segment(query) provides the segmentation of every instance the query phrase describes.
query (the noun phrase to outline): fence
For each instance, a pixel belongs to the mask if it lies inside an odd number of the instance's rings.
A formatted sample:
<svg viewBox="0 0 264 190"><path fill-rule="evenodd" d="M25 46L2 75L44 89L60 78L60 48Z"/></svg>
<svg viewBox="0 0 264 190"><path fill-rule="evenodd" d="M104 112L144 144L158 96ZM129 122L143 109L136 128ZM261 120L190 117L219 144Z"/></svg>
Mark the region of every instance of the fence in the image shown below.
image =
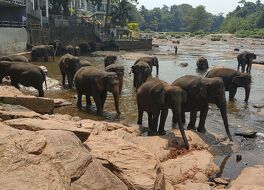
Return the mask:
<svg viewBox="0 0 264 190"><path fill-rule="evenodd" d="M26 0L0 0L1 1L2 1L13 4L24 6L26 6Z"/></svg>
<svg viewBox="0 0 264 190"><path fill-rule="evenodd" d="M26 23L25 22L13 21L6 21L0 20L0 27L6 27L17 28L21 28L26 26Z"/></svg>

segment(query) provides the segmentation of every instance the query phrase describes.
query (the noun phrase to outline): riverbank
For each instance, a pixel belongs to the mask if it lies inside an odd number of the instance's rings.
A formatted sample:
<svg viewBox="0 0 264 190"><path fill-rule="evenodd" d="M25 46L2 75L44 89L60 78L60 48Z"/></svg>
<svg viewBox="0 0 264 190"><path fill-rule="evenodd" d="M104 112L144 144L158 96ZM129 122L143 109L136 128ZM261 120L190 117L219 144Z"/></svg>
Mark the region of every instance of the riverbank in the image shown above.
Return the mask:
<svg viewBox="0 0 264 190"><path fill-rule="evenodd" d="M2 171L0 175L1 189L47 189L167 189L202 189L206 190L227 188L232 189L264 189L263 175L264 171L264 166L255 166L244 169L237 179L231 181L221 175L223 168L217 166L214 161L214 157L220 153L229 151L231 153L236 149L224 136L212 134L204 135L193 131L185 130L190 146L190 150L186 150L178 129L172 129L164 136L145 137L141 136L140 128L136 125L125 125L118 123L111 123L104 121L97 121L58 114L43 114L39 111L33 110L43 110L46 105L36 103L40 108L32 110L21 105L0 103L0 124L1 128L0 143L0 167ZM19 99L21 97L34 98L36 102L42 102L43 98L31 97L23 94L12 86L1 86L0 97L7 97ZM9 94L4 93L7 87ZM47 102L53 99L46 99Z"/></svg>

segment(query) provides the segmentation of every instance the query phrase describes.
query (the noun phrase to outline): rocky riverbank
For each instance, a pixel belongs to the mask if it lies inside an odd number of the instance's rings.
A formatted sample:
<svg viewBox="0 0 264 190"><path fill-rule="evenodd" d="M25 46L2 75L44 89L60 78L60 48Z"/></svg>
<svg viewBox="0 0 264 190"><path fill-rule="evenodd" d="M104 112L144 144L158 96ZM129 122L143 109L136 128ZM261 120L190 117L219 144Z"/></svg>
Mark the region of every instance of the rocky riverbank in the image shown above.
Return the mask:
<svg viewBox="0 0 264 190"><path fill-rule="evenodd" d="M191 147L188 151L183 148L183 143L180 133L177 129L171 130L167 135L150 137L141 136L140 128L136 125L126 126L122 124L102 121L95 121L67 115L53 114L51 110L47 115L42 111L56 102L64 102L62 101L27 96L11 86L0 86L0 92L0 128L0 164L1 172L0 176L1 189L111 189L179 189L183 190L195 189L204 190L229 188L230 189L264 189L264 166L255 166L244 169L237 179L233 181L220 176L221 170L214 162L214 156L228 151L233 152L235 148L226 138L212 134L204 135L191 131L185 131ZM24 103L31 100L36 103L31 107ZM17 101L2 102L8 98ZM7 94L4 89L9 90ZM45 104L41 103L46 100Z"/></svg>

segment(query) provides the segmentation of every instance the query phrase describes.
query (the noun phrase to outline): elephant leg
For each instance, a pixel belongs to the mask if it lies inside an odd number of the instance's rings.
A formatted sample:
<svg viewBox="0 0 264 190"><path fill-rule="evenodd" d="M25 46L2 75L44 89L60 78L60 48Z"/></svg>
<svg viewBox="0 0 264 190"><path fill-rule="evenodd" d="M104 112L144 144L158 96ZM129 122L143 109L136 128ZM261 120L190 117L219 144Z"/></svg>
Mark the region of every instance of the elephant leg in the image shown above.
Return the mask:
<svg viewBox="0 0 264 190"><path fill-rule="evenodd" d="M246 72L245 71L245 63L243 63L242 66L242 73Z"/></svg>
<svg viewBox="0 0 264 190"><path fill-rule="evenodd" d="M165 109L161 111L160 121L158 133L160 135L165 135L166 133L166 131L164 129L165 124L168 113L168 109Z"/></svg>
<svg viewBox="0 0 264 190"><path fill-rule="evenodd" d="M39 93L39 97L44 97L44 93L42 85L41 87L38 87L37 89Z"/></svg>
<svg viewBox="0 0 264 190"><path fill-rule="evenodd" d="M101 98L102 106L101 104L102 107L102 111L104 109L104 105L106 100L107 95L107 91L106 91L101 94Z"/></svg>
<svg viewBox="0 0 264 190"><path fill-rule="evenodd" d="M149 129L152 129L152 121L153 117L152 113L148 113L148 125Z"/></svg>
<svg viewBox="0 0 264 190"><path fill-rule="evenodd" d="M138 107L138 119L137 123L138 125L142 125L143 114L143 110L141 106L139 104Z"/></svg>
<svg viewBox="0 0 264 190"><path fill-rule="evenodd" d="M90 95L87 95L86 93L86 108L90 108L92 104L91 102Z"/></svg>
<svg viewBox="0 0 264 190"><path fill-rule="evenodd" d="M21 89L20 88L17 81L11 78L11 85L17 88L17 89Z"/></svg>
<svg viewBox="0 0 264 190"><path fill-rule="evenodd" d="M157 134L158 121L160 113L160 111L156 111L153 113L152 124L151 122L152 125L150 129L151 129L150 134L149 132L149 136L152 136Z"/></svg>
<svg viewBox="0 0 264 190"><path fill-rule="evenodd" d="M235 86L233 89L232 87L229 91L229 101L234 101L235 99L234 98L236 94L237 90L237 89Z"/></svg>
<svg viewBox="0 0 264 190"><path fill-rule="evenodd" d="M186 123L185 112L183 111L181 111L181 117L182 123Z"/></svg>
<svg viewBox="0 0 264 190"><path fill-rule="evenodd" d="M98 95L94 95L93 97L97 108L97 115L102 115L103 112L102 109L101 95L99 93Z"/></svg>
<svg viewBox="0 0 264 190"><path fill-rule="evenodd" d="M197 111L191 111L190 114L190 121L187 127L188 130L196 130L195 126L197 115Z"/></svg>
<svg viewBox="0 0 264 190"><path fill-rule="evenodd" d="M64 73L62 73L62 85L65 86L65 77L66 77Z"/></svg>
<svg viewBox="0 0 264 190"><path fill-rule="evenodd" d="M72 88L72 78L70 73L67 73L67 77L69 88Z"/></svg>
<svg viewBox="0 0 264 190"><path fill-rule="evenodd" d="M197 129L197 131L205 134L206 133L205 124L206 119L208 111L208 105L205 106L205 107L201 109L200 114L200 118L199 125Z"/></svg>
<svg viewBox="0 0 264 190"><path fill-rule="evenodd" d="M78 108L82 108L82 93L77 91L78 96L77 101L77 106Z"/></svg>

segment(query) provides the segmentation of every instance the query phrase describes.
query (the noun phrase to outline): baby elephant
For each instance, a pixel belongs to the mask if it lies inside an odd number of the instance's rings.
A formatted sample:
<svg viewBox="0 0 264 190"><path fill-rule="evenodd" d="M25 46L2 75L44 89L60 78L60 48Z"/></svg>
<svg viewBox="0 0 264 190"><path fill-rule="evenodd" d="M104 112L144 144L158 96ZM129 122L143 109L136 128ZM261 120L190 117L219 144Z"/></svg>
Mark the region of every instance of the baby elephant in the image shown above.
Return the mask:
<svg viewBox="0 0 264 190"><path fill-rule="evenodd" d="M106 56L104 60L105 67L110 66L108 65L114 64L117 59L117 56Z"/></svg>
<svg viewBox="0 0 264 190"><path fill-rule="evenodd" d="M12 55L8 56L0 57L0 61L4 61L17 62L29 62L29 60L27 59L28 58L22 55Z"/></svg>
<svg viewBox="0 0 264 190"><path fill-rule="evenodd" d="M74 56L70 54L66 54L60 58L59 61L59 67L61 72L62 78L62 85L65 86L65 79L66 75L67 77L69 88L72 88L73 84L73 78L75 74L78 70L81 67L79 58Z"/></svg>
<svg viewBox="0 0 264 190"><path fill-rule="evenodd" d="M19 85L17 84L22 84L22 85L27 87L31 86L38 90L40 98L44 96L43 85L42 87L44 80L45 82L46 88L47 90L46 76L43 70L38 66L28 63L18 63L16 64L12 64L9 69L9 73L11 80L11 85L12 85L19 89Z"/></svg>
<svg viewBox="0 0 264 190"><path fill-rule="evenodd" d="M150 66L145 62L141 61L137 63L131 67L131 71L134 75L133 84L133 86L137 89L146 81L149 76L151 76L151 70Z"/></svg>
<svg viewBox="0 0 264 190"><path fill-rule="evenodd" d="M158 134L163 135L165 134L164 126L165 124L168 112L168 109L172 109L174 120L175 121L177 120L183 139L187 149L189 148L189 146L184 130L181 118L181 106L182 102L186 102L187 98L186 92L179 87L175 86L171 86L164 81L160 80L156 78L149 78L146 82L139 87L137 94L138 118L138 124L141 125L142 123L143 112L146 111L148 114L148 125L150 130L149 135L157 135L157 130L159 117L160 115L160 121L159 125Z"/></svg>
<svg viewBox="0 0 264 190"><path fill-rule="evenodd" d="M226 68L217 68L210 70L206 75L207 78L219 77L223 80L225 88L225 91L229 91L229 100L232 101L233 101L238 87L242 87L245 88L245 101L248 101L250 93L251 85L251 77L249 74L241 73L232 69Z"/></svg>
<svg viewBox="0 0 264 190"><path fill-rule="evenodd" d="M238 64L237 70L239 71L241 66L243 74L245 72L245 68L247 64L246 72L249 73L251 72L251 68L253 60L256 59L256 55L253 53L251 53L246 51L241 53L237 56Z"/></svg>
<svg viewBox="0 0 264 190"><path fill-rule="evenodd" d="M142 62L142 61L147 63L150 67L151 69L151 73L152 71L152 67L155 66L156 66L156 75L160 74L159 73L159 62L157 57L142 57L138 59L137 59L134 64L135 66L138 62Z"/></svg>

